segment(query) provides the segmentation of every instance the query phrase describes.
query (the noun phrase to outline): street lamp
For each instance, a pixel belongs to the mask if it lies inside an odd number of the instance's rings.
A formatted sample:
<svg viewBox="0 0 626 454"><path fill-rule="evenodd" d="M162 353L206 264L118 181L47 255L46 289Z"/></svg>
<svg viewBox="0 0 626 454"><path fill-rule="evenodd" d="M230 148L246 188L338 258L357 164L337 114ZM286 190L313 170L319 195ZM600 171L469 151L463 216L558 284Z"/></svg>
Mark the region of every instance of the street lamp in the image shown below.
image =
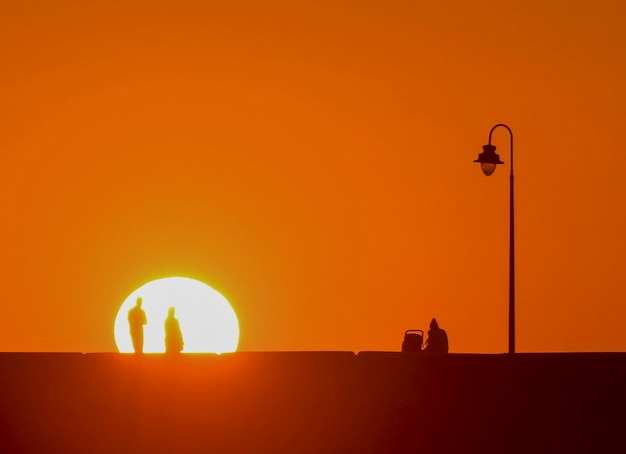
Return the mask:
<svg viewBox="0 0 626 454"><path fill-rule="evenodd" d="M514 263L514 188L513 165L513 134L510 128L505 124L497 124L489 131L489 143L483 146L483 152L479 154L478 159L473 161L481 164L481 169L486 176L490 176L495 170L497 164L504 164L500 159L498 154L495 153L496 147L491 144L493 130L499 127L503 127L509 132L510 138L510 211L509 230L510 234L509 241L509 340L509 354L515 353L515 286Z"/></svg>

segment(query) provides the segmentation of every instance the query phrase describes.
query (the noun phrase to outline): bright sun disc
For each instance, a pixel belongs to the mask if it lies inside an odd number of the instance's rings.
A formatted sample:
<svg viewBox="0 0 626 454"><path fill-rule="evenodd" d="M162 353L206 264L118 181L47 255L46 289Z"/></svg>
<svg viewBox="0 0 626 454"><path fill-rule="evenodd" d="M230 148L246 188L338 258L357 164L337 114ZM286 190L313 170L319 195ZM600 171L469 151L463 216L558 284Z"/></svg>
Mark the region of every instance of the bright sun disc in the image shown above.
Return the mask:
<svg viewBox="0 0 626 454"><path fill-rule="evenodd" d="M135 306L137 298L141 297L143 301L142 307L146 315L147 323L144 327L144 353L165 353L164 326L169 307L175 307L175 316L179 321L184 343L183 353L201 353L205 352L220 353L236 351L239 338L239 327L236 314L227 299L211 287L197 280L181 277L170 277L156 280L143 285L128 296L119 309L115 322L114 331L115 341L119 352L130 353L134 352L129 328L128 311Z"/></svg>

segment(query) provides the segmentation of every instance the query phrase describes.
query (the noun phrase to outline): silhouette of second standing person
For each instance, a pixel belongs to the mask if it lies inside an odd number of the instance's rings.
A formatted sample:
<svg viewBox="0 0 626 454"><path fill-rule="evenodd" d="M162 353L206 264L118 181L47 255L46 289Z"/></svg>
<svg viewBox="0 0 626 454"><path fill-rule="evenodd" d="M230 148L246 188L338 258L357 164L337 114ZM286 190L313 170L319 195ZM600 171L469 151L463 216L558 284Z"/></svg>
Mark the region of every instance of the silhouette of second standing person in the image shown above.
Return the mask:
<svg viewBox="0 0 626 454"><path fill-rule="evenodd" d="M142 298L138 297L136 300L136 305L128 311L128 320L133 347L135 353L143 353L144 337L144 326L147 322L146 315L143 309L141 308L142 304Z"/></svg>
<svg viewBox="0 0 626 454"><path fill-rule="evenodd" d="M430 324L430 328L428 332L428 338L426 342L426 351L434 352L447 353L448 351L448 339L446 331L440 328L437 321L433 318Z"/></svg>
<svg viewBox="0 0 626 454"><path fill-rule="evenodd" d="M180 353L183 349L184 343L178 319L175 318L175 307L170 307L168 311L168 316L165 321L165 345L166 353Z"/></svg>

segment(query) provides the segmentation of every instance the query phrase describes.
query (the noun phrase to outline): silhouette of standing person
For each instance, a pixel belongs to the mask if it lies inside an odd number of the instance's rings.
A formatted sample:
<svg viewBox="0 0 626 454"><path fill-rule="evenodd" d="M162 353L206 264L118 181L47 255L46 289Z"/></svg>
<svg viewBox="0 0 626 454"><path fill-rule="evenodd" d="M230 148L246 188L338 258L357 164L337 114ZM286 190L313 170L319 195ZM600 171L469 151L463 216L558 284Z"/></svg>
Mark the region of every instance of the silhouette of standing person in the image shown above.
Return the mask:
<svg viewBox="0 0 626 454"><path fill-rule="evenodd" d="M183 349L184 343L178 319L175 318L175 307L170 307L168 311L168 316L165 321L165 345L166 353L180 353Z"/></svg>
<svg viewBox="0 0 626 454"><path fill-rule="evenodd" d="M144 335L143 328L147 321L145 311L141 308L142 304L142 298L138 296L135 306L128 311L128 320L133 347L135 353L143 353Z"/></svg>
<svg viewBox="0 0 626 454"><path fill-rule="evenodd" d="M426 342L426 346L425 350L433 352L448 353L448 339L446 331L440 328L435 318L433 318L430 324L430 328L428 332L428 338Z"/></svg>

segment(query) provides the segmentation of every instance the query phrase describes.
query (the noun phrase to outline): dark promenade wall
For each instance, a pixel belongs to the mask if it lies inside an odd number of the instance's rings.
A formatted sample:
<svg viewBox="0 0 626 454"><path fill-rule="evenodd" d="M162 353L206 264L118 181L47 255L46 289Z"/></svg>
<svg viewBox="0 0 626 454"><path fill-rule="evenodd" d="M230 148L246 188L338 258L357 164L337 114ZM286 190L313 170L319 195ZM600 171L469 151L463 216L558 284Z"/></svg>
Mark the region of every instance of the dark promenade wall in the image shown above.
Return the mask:
<svg viewBox="0 0 626 454"><path fill-rule="evenodd" d="M463 453L626 452L626 353L482 355L366 352L321 352L241 353L220 355L184 355L172 358L161 355L148 355L37 353L0 353L0 453L194 453L198 452L343 453L411 452L416 453L458 452Z"/></svg>

